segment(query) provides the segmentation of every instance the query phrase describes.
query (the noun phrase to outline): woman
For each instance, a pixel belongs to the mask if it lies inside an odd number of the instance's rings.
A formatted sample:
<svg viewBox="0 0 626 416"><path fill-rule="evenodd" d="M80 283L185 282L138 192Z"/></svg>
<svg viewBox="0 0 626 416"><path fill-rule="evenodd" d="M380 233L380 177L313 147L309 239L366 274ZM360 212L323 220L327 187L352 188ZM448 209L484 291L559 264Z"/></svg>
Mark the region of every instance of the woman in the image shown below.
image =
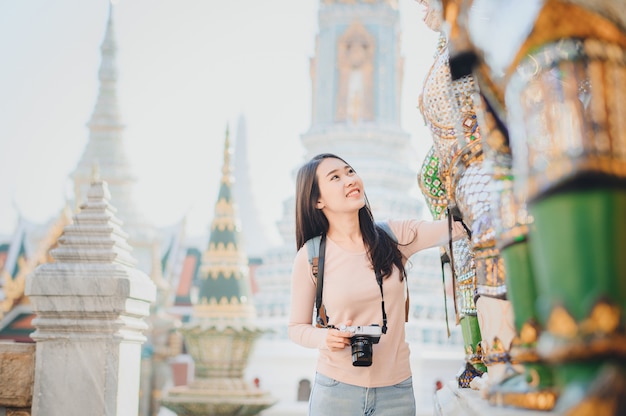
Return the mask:
<svg viewBox="0 0 626 416"><path fill-rule="evenodd" d="M291 340L301 346L319 349L316 377L309 403L309 416L343 415L415 415L416 410L409 357L409 348L405 338L405 265L409 257L420 250L446 244L449 238L448 221L393 220L388 222L392 236L376 225L366 197L362 180L346 161L332 154L320 154L301 167L297 174L296 197L296 238L298 251L293 264L291 311L288 332ZM320 235L325 236L323 275L322 297L328 321L325 327L312 326L312 318L317 282L310 265L306 241ZM382 329L378 342L372 344L371 366L353 365L354 358L351 344L352 331L340 330L342 326L377 326ZM465 233L461 224L453 222L452 233L454 240L459 238ZM375 271L379 272L380 286Z"/></svg>

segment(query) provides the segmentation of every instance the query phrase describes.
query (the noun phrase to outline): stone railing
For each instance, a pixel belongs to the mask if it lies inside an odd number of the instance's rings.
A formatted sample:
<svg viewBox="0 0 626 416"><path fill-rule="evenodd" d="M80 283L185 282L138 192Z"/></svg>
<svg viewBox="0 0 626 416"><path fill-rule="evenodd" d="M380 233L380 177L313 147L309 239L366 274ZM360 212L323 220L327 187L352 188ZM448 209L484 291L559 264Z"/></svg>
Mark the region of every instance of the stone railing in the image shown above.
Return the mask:
<svg viewBox="0 0 626 416"><path fill-rule="evenodd" d="M35 370L35 344L8 342L0 342L0 415L7 416L30 416L33 393Z"/></svg>

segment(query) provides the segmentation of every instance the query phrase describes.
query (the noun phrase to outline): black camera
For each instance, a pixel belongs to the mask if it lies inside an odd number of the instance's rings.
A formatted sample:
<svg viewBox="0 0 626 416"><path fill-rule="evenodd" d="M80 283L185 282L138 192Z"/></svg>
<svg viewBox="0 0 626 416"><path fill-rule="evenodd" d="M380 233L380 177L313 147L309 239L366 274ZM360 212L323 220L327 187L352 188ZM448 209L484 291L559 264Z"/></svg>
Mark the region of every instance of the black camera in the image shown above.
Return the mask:
<svg viewBox="0 0 626 416"><path fill-rule="evenodd" d="M368 326L348 326L342 325L336 328L342 331L352 333L351 342L351 347L353 366L371 366L372 362L373 349L373 345L378 343L382 334L380 326L376 324L373 324Z"/></svg>

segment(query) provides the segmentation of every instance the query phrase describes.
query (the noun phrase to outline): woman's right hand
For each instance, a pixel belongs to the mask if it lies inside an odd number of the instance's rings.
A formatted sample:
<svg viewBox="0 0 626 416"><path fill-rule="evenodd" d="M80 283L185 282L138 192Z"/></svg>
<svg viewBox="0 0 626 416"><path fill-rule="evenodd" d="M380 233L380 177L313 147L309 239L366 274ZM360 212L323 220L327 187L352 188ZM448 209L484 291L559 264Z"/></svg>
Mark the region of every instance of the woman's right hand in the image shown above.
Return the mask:
<svg viewBox="0 0 626 416"><path fill-rule="evenodd" d="M353 334L349 332L341 331L335 328L329 328L327 332L326 341L327 348L331 351L337 351L341 350L350 344L350 339ZM352 324L352 320L348 320L342 325L349 326Z"/></svg>

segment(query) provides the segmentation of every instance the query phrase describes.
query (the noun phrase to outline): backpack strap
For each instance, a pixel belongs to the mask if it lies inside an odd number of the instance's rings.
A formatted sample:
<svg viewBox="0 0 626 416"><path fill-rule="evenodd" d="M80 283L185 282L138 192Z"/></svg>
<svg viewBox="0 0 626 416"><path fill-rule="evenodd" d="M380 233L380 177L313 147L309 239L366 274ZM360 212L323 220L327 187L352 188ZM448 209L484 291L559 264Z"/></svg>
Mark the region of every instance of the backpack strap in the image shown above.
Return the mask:
<svg viewBox="0 0 626 416"><path fill-rule="evenodd" d="M395 243L399 243L398 242L397 238L389 225L389 223L385 221L381 222L376 222L376 225L383 229L392 239Z"/></svg>
<svg viewBox="0 0 626 416"><path fill-rule="evenodd" d="M306 243L308 254L308 260L312 267L312 271L313 275L317 278L318 273L319 251L321 236L316 236L306 241Z"/></svg>
<svg viewBox="0 0 626 416"><path fill-rule="evenodd" d="M316 326L321 327L326 327L328 323L328 317L325 308L322 304L323 282L325 250L326 244L326 236L324 233L321 237L319 245L318 268L318 272L319 278L317 279L316 298Z"/></svg>
<svg viewBox="0 0 626 416"><path fill-rule="evenodd" d="M326 240L325 235L316 236L306 241L309 262L312 268L312 273L317 280L316 301L315 305L316 315L316 327L325 327L328 322L328 318L326 314L325 308L322 304L323 278L325 245Z"/></svg>

